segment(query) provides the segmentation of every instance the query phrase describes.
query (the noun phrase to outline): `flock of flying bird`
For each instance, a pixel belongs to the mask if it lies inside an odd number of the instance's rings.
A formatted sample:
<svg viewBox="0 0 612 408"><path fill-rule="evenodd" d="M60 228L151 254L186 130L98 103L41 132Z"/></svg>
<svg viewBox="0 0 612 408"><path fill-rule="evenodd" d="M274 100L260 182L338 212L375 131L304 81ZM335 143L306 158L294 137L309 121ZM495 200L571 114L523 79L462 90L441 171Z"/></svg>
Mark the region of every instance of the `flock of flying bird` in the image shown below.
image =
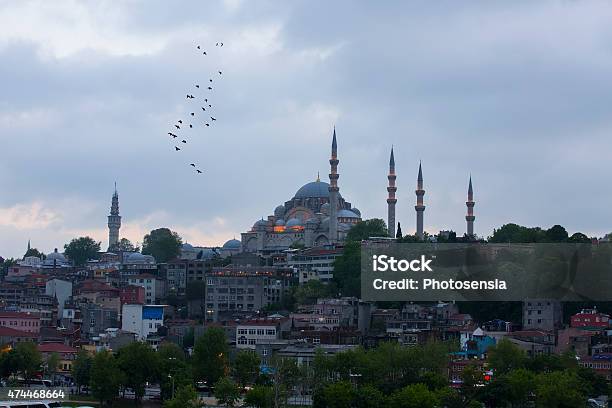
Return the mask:
<svg viewBox="0 0 612 408"><path fill-rule="evenodd" d="M188 138L187 134L181 132L187 132L194 129L194 122L197 126L196 120L200 120L205 127L210 127L217 119L211 115L213 106L209 97L213 89L213 84L217 81L210 77L206 87L201 87L199 83L194 84L196 96L192 93L187 93L186 98L192 106L187 119L179 119L174 125L173 131L167 133L175 142L174 148L176 152L182 151L188 143ZM190 163L189 166L193 167L198 174L202 174L203 172L196 163ZM208 55L206 51L202 49L198 44L196 48L204 56ZM224 74L219 69L215 75L219 78ZM224 42L217 42L215 47L223 47Z"/></svg>

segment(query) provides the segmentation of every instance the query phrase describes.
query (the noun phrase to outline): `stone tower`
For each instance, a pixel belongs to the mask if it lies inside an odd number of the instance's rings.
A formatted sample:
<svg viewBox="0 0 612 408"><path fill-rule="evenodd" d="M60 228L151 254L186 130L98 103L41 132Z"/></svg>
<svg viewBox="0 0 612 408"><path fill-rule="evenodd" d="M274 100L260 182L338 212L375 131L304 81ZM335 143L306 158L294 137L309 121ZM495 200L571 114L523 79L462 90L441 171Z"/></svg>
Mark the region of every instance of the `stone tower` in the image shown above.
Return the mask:
<svg viewBox="0 0 612 408"><path fill-rule="evenodd" d="M119 214L119 205L117 189L115 184L115 190L112 199L110 214L108 217L109 239L109 249L111 248L119 242L119 232L121 225L121 217Z"/></svg>
<svg viewBox="0 0 612 408"><path fill-rule="evenodd" d="M339 188L337 183L339 176L337 171L337 167L339 162L337 158L337 149L336 132L334 126L332 145L331 157L329 161L331 167L329 176L330 182L329 190L330 194L329 229L329 239L330 243L334 243L338 241L338 223L337 219L338 203L338 196Z"/></svg>
<svg viewBox="0 0 612 408"><path fill-rule="evenodd" d="M473 210L475 203L473 199L473 192L471 176L470 175L469 182L468 191L466 204L467 208L467 214L465 218L467 223L467 237L474 237L474 222L475 218Z"/></svg>
<svg viewBox="0 0 612 408"><path fill-rule="evenodd" d="M387 200L388 206L388 227L389 237L395 238L395 207L397 200L395 195L397 190L395 183L396 179L395 169L394 152L392 147L390 155L389 165L388 184L387 190L388 192L388 196Z"/></svg>
<svg viewBox="0 0 612 408"><path fill-rule="evenodd" d="M417 188L415 192L417 199L415 207L416 213L416 234L421 241L424 237L423 214L425 210L425 206L423 203L423 196L425 195L425 191L423 188L423 180L421 163L419 163L419 166L417 182Z"/></svg>

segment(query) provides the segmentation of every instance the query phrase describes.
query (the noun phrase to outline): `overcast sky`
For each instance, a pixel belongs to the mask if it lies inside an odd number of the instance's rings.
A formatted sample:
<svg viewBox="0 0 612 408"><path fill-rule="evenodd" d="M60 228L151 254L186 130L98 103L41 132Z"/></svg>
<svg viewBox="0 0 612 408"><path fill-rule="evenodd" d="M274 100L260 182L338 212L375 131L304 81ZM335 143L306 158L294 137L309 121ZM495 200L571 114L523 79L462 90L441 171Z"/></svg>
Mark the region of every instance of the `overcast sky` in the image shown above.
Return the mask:
<svg viewBox="0 0 612 408"><path fill-rule="evenodd" d="M556 223L598 237L612 230L612 3L601 1L448 2L262 1L18 1L0 2L0 256L22 256L29 238L34 246L48 253L76 236L89 235L107 245L107 220L114 181L118 184L123 225L120 235L140 243L145 232L167 225L193 245L218 245L250 228L255 220L268 215L320 172L326 182L333 125L337 127L341 194L360 209L364 218L386 218L386 176L390 146L395 145L398 192L397 216L405 233L415 231L414 192L419 159L424 163L426 230L434 233L444 228L464 233L468 174L473 176L477 235L490 236L494 227L510 222L547 228ZM174 141L166 134L180 117L185 120L198 102L184 99L212 76L215 80L211 97L216 123L206 129L197 118L182 152L174 152ZM206 171L197 176L189 164L196 161ZM209 53L203 57L196 48L198 44Z"/></svg>

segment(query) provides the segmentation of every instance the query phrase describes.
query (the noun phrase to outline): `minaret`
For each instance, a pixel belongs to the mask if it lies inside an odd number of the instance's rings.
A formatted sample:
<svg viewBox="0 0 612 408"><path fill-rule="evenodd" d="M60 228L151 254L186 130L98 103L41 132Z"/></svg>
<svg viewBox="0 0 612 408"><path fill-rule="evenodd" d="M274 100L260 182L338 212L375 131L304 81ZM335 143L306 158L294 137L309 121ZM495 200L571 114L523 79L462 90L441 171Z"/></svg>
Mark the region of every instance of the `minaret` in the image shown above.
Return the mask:
<svg viewBox="0 0 612 408"><path fill-rule="evenodd" d="M421 241L424 237L423 220L423 215L425 208L423 201L423 196L425 195L425 191L423 188L423 183L422 170L421 163L419 163L419 168L417 182L417 188L415 191L416 197L417 195L417 200L415 208L417 217L416 224L417 222L416 234Z"/></svg>
<svg viewBox="0 0 612 408"><path fill-rule="evenodd" d="M337 149L336 132L334 127L331 156L329 162L331 167L329 176L330 182L329 190L330 194L329 229L329 239L330 243L335 243L338 239L338 229L337 231L338 224L337 220L338 202L338 196L339 188L337 184L339 176L337 172L337 168L339 161L337 158Z"/></svg>
<svg viewBox="0 0 612 408"><path fill-rule="evenodd" d="M473 210L475 203L473 199L473 193L471 176L470 174L469 182L467 198L466 204L467 208L467 214L465 218L467 223L467 237L474 237L474 222L475 218Z"/></svg>
<svg viewBox="0 0 612 408"><path fill-rule="evenodd" d="M388 192L388 196L387 200L388 206L388 229L389 237L395 238L395 207L397 200L395 195L397 188L395 185L396 178L395 169L394 152L392 147L390 155L389 165L388 184L387 190Z"/></svg>
<svg viewBox="0 0 612 408"><path fill-rule="evenodd" d="M109 239L109 250L118 243L119 239L119 230L121 226L121 217L119 214L119 205L117 189L115 184L115 190L112 199L110 214L108 217Z"/></svg>

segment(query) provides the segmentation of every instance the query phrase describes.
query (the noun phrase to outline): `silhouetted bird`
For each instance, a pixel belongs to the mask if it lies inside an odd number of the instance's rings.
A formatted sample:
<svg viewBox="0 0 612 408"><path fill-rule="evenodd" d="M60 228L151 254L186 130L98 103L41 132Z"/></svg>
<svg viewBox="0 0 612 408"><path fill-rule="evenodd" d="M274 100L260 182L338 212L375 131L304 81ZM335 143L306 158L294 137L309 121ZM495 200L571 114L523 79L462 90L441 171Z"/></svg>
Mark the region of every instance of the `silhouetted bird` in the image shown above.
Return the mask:
<svg viewBox="0 0 612 408"><path fill-rule="evenodd" d="M207 110L203 107L200 108L204 111Z"/></svg>
<svg viewBox="0 0 612 408"><path fill-rule="evenodd" d="M221 48L223 46L223 42L221 42L220 44Z"/></svg>
<svg viewBox="0 0 612 408"><path fill-rule="evenodd" d="M205 52L204 50L203 55L207 55L206 50Z"/></svg>
<svg viewBox="0 0 612 408"><path fill-rule="evenodd" d="M218 71L219 75L222 75L222 71Z"/></svg>
<svg viewBox="0 0 612 408"><path fill-rule="evenodd" d="M197 169L197 171L196 169L197 173L201 174L203 172L201 170Z"/></svg>
<svg viewBox="0 0 612 408"><path fill-rule="evenodd" d="M174 138L177 138L177 135L173 133L169 132L168 131L168 135L169 135Z"/></svg>
<svg viewBox="0 0 612 408"><path fill-rule="evenodd" d="M208 89L208 90L212 90L213 88L209 86Z"/></svg>
<svg viewBox="0 0 612 408"><path fill-rule="evenodd" d="M201 48L198 44L197 49L201 49Z"/></svg>
<svg viewBox="0 0 612 408"><path fill-rule="evenodd" d="M209 123L205 123L205 126L209 127L210 126Z"/></svg>
<svg viewBox="0 0 612 408"><path fill-rule="evenodd" d="M175 151L177 151L182 150L180 148L175 146Z"/></svg>
<svg viewBox="0 0 612 408"><path fill-rule="evenodd" d="M178 120L178 123L182 124L184 122L182 120Z"/></svg>
<svg viewBox="0 0 612 408"><path fill-rule="evenodd" d="M193 112L190 113L192 117L193 116L196 114Z"/></svg>
<svg viewBox="0 0 612 408"><path fill-rule="evenodd" d="M197 83L195 86L196 88L200 88L200 87Z"/></svg>
<svg viewBox="0 0 612 408"><path fill-rule="evenodd" d="M180 126L178 125L173 125L178 129L180 129Z"/></svg>
<svg viewBox="0 0 612 408"><path fill-rule="evenodd" d="M185 140L180 141L185 144L188 142Z"/></svg>
<svg viewBox="0 0 612 408"><path fill-rule="evenodd" d="M215 120L217 119L211 116L211 120L213 121L217 121Z"/></svg>
<svg viewBox="0 0 612 408"><path fill-rule="evenodd" d="M189 127L192 128L193 128L192 124L190 124Z"/></svg>
<svg viewBox="0 0 612 408"><path fill-rule="evenodd" d="M209 79L209 82L213 82L213 80L211 79Z"/></svg>
<svg viewBox="0 0 612 408"><path fill-rule="evenodd" d="M212 105L210 104L207 106L212 107Z"/></svg>
<svg viewBox="0 0 612 408"><path fill-rule="evenodd" d="M190 166L195 167L197 166L193 163L191 163Z"/></svg>
<svg viewBox="0 0 612 408"><path fill-rule="evenodd" d="M219 46L219 45L218 41L215 46Z"/></svg>
<svg viewBox="0 0 612 408"><path fill-rule="evenodd" d="M204 100L207 104L208 100L206 97Z"/></svg>

